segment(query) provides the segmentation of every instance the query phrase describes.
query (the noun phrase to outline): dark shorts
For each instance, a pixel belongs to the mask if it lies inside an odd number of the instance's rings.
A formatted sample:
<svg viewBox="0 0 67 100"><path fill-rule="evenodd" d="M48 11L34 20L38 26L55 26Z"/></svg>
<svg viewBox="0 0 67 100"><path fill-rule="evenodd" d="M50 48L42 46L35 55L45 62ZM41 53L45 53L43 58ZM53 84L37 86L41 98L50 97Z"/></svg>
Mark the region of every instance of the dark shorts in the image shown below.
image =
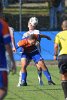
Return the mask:
<svg viewBox="0 0 67 100"><path fill-rule="evenodd" d="M0 88L5 89L8 87L8 76L6 71L0 71Z"/></svg>
<svg viewBox="0 0 67 100"><path fill-rule="evenodd" d="M60 55L58 58L58 66L60 70L61 75L62 74L67 73L67 54L63 54L65 55Z"/></svg>

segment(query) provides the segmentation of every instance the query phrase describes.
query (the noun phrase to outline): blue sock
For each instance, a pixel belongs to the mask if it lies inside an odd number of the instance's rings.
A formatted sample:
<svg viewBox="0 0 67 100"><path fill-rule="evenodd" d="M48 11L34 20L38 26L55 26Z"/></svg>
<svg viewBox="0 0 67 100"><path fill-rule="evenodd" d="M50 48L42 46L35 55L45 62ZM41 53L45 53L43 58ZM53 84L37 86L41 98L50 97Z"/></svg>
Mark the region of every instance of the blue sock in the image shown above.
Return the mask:
<svg viewBox="0 0 67 100"><path fill-rule="evenodd" d="M51 81L51 76L48 70L47 70L43 71L43 72L46 77L48 81Z"/></svg>
<svg viewBox="0 0 67 100"><path fill-rule="evenodd" d="M28 72L24 72L23 74L22 72L22 80L25 84L26 83L27 73Z"/></svg>

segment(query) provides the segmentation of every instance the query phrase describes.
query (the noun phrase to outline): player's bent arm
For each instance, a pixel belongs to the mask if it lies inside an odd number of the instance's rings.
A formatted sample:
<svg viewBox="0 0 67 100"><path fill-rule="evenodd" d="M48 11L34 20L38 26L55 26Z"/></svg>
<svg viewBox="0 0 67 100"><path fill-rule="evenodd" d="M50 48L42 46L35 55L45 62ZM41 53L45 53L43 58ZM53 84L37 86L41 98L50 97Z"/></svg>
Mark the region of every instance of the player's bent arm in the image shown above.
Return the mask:
<svg viewBox="0 0 67 100"><path fill-rule="evenodd" d="M14 35L14 31L12 27L9 27L9 31L11 38L12 45L12 49L15 53L16 51L15 42Z"/></svg>
<svg viewBox="0 0 67 100"><path fill-rule="evenodd" d="M29 36L30 35L29 32L27 32L23 34L22 38L25 38Z"/></svg>
<svg viewBox="0 0 67 100"><path fill-rule="evenodd" d="M54 60L57 60L58 52L58 44L56 42L54 45Z"/></svg>
<svg viewBox="0 0 67 100"><path fill-rule="evenodd" d="M14 37L11 37L12 45L12 49L15 53L16 51L15 42Z"/></svg>
<svg viewBox="0 0 67 100"><path fill-rule="evenodd" d="M25 40L22 40L18 42L17 45L19 47L23 46L27 43L26 42Z"/></svg>
<svg viewBox="0 0 67 100"><path fill-rule="evenodd" d="M10 57L12 64L12 68L15 74L16 71L16 68L15 61L14 61L12 49L10 44L6 44L5 47Z"/></svg>
<svg viewBox="0 0 67 100"><path fill-rule="evenodd" d="M11 61L14 62L13 54L12 49L10 44L6 44L5 47L7 51L9 54Z"/></svg>
<svg viewBox="0 0 67 100"><path fill-rule="evenodd" d="M43 34L39 34L40 36L40 38L48 38L46 39L50 40L52 39L48 36Z"/></svg>

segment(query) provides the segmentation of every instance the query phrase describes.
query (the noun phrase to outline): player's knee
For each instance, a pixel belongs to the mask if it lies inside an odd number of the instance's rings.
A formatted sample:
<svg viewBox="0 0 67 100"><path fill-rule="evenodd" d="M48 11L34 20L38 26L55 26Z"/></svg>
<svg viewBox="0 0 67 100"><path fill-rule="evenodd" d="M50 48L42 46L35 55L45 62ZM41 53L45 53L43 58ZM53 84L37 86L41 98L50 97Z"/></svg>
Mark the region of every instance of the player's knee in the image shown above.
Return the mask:
<svg viewBox="0 0 67 100"><path fill-rule="evenodd" d="M7 89L0 89L0 100L4 99L4 98L7 94Z"/></svg>
<svg viewBox="0 0 67 100"><path fill-rule="evenodd" d="M61 79L63 80L67 80L67 73L65 73L61 75Z"/></svg>
<svg viewBox="0 0 67 100"><path fill-rule="evenodd" d="M43 61L39 61L39 63L38 63L41 67L42 69L42 67L46 69L47 68L44 62Z"/></svg>
<svg viewBox="0 0 67 100"><path fill-rule="evenodd" d="M26 66L24 66L21 68L21 72L26 72L27 70L26 71Z"/></svg>

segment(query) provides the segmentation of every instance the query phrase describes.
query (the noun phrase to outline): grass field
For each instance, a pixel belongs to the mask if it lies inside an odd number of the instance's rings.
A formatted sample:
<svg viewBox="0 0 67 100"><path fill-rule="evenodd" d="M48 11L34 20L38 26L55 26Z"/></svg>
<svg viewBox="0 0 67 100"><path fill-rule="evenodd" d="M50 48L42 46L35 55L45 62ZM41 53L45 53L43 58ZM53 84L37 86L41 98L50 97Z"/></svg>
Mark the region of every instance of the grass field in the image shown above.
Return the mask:
<svg viewBox="0 0 67 100"><path fill-rule="evenodd" d="M6 100L64 100L64 97L61 85L60 84L60 77L58 68L57 68L55 64L55 66L53 65L49 66L48 68L52 76L52 78L55 82L57 84L53 86L52 84L51 86L49 85L48 84L46 79L43 74L42 78L43 76L43 80L44 84L45 85L41 86L38 84L37 74L37 72L36 68L33 67L35 66L30 66L27 68L28 72L28 75L27 80L28 86L24 87L17 87L18 80L20 67L18 67L17 72L17 74L16 75L12 75L11 72L9 76L9 81L8 94L5 99Z"/></svg>

